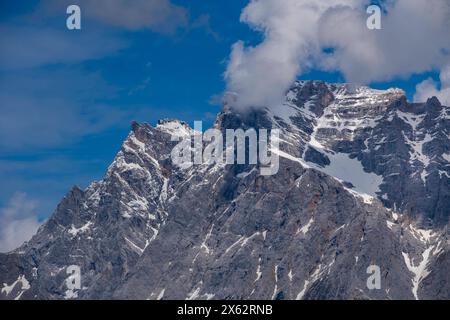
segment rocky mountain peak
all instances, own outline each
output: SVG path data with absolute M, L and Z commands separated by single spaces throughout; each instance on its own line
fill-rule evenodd
M 170 154 L 177 141 L 172 140 L 194 133 L 185 122 L 171 119 L 160 120 L 155 127 L 133 121 L 132 128 L 102 180 L 93 183 L 84 190 L 73 188 L 60 203 L 55 212 L 30 241 L 11 253 L 0 255 L 0 299 L 103 299 L 107 298 L 174 299 L 450 299 L 448 223 L 450 202 L 450 110 L 434 99 L 422 104 L 410 104 L 400 89 L 381 90 L 315 81 L 297 81 L 279 105 L 239 112 L 227 105 L 218 116 L 215 125 L 219 129 L 276 128 L 281 130 L 279 150 L 274 150 L 280 157 L 280 170 L 273 176 L 261 176 L 255 166 L 202 164 L 183 170 L 172 164 Z M 82 287 L 70 292 L 66 286 L 67 266 L 79 265 L 82 275 Z M 367 287 L 367 267 L 377 265 L 383 274 L 381 288 L 373 291 Z

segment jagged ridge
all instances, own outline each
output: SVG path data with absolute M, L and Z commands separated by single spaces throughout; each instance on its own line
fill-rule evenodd
M 187 136 L 193 131 L 185 123 L 174 120 L 160 121 L 156 127 L 133 123 L 132 130 L 102 181 L 93 183 L 86 190 L 72 189 L 31 241 L 9 254 L 0 255 L 0 283 L 4 283 L 0 297 L 8 299 L 56 299 L 73 298 L 74 294 L 65 288 L 66 266 L 76 264 L 82 269 L 82 289 L 75 292 L 79 298 L 198 299 L 342 299 L 359 298 L 380 299 L 449 298 L 448 245 L 449 110 L 433 98 L 424 104 L 409 104 L 400 90 L 383 91 L 317 82 L 297 82 L 288 93 L 284 104 L 239 115 L 229 105 L 219 114 L 215 125 L 219 128 L 282 128 L 280 173 L 270 177 L 262 177 L 250 166 L 199 165 L 183 171 L 170 162 L 170 152 L 176 142 L 171 142 L 171 135 Z M 366 267 L 372 264 L 380 265 L 383 281 L 381 290 L 368 290 Z

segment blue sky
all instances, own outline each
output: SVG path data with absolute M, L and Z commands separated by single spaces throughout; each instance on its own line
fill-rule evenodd
M 210 125 L 220 108 L 217 97 L 227 89 L 224 76 L 233 43 L 241 39 L 246 47 L 256 46 L 264 40 L 264 35 L 241 22 L 239 16 L 250 1 L 238 0 L 229 1 L 217 0 L 171 0 L 170 20 L 148 25 L 144 18 L 141 25 L 130 25 L 121 21 L 119 17 L 103 17 L 100 7 L 95 13 L 81 1 L 7 1 L 0 2 L 0 208 L 7 208 L 19 193 L 23 200 L 34 204 L 29 210 L 41 220 L 49 216 L 65 193 L 74 185 L 85 187 L 94 180 L 101 179 L 129 131 L 131 120 L 154 124 L 160 118 L 176 118 L 191 122 L 201 119 Z M 426 70 L 391 77 L 384 81 L 369 81 L 370 86 L 382 89 L 396 86 L 404 89 L 411 100 L 414 96 L 416 85 L 429 78 L 439 82 L 439 69 L 431 67 Z M 304 70 L 297 78 L 342 82 L 347 79 L 341 70 L 325 71 L 312 67 Z M 67 31 L 65 8 L 71 3 L 80 3 L 82 14 L 82 30 Z M 163 3 L 169 0 L 159 0 L 155 3 Z M 102 1 L 95 1 L 101 7 Z

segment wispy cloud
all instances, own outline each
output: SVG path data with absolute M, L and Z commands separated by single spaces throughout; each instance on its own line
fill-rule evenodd
M 219 41 L 221 40 L 221 36 L 212 28 L 211 23 L 211 18 L 209 14 L 202 14 L 194 20 L 191 24 L 189 29 L 191 30 L 200 29 L 204 29 L 206 33 L 207 34 L 211 36 L 215 41 Z
M 2 115 L 0 119 L 0 147 L 9 150 L 22 150 L 26 148 L 41 147 L 50 147 L 62 144 L 69 144 L 81 137 L 101 131 L 117 124 L 128 111 L 122 108 L 111 106 L 104 101 L 105 97 L 114 97 L 117 89 L 106 82 L 98 73 L 86 71 L 77 67 L 52 70 L 36 70 L 19 73 L 5 77 L 0 77 L 0 103 L 2 107 Z
M 136 86 L 130 89 L 128 93 L 130 95 L 132 95 L 138 92 L 146 90 L 149 86 L 151 81 L 151 78 L 152 77 L 148 76 Z
M 72 64 L 105 57 L 115 53 L 129 46 L 129 42 L 123 37 L 122 30 L 129 31 L 148 30 L 159 33 L 170 35 L 175 34 L 177 30 L 203 27 L 214 36 L 217 36 L 210 27 L 208 16 L 200 16 L 191 23 L 188 8 L 172 4 L 170 0 L 135 0 L 131 1 L 123 0 L 41 0 L 32 14 L 25 14 L 0 25 L 0 70 L 9 70 L 39 67 L 56 64 Z M 67 18 L 66 9 L 71 4 L 78 4 L 81 8 L 82 30 L 78 31 L 68 31 L 62 22 Z
M 8 25 L 0 25 L 0 70 L 11 70 L 41 67 L 48 65 L 61 64 L 73 64 L 82 62 L 87 60 L 98 59 L 116 52 L 126 46 L 127 42 L 118 36 L 114 36 L 109 33 L 100 31 L 80 32 L 72 32 L 59 28 L 60 29 L 46 27 L 40 28 L 24 25 L 20 26 Z
M 45 12 L 49 14 L 58 15 L 65 13 L 65 8 L 71 4 L 76 4 L 81 7 L 82 17 L 107 25 L 133 31 L 146 29 L 161 33 L 170 34 L 175 33 L 178 29 L 187 27 L 189 23 L 189 11 L 184 7 L 174 4 L 169 0 L 135 0 L 131 1 L 127 0 L 63 0 L 45 0 L 41 2 L 41 12 Z
M 29 199 L 25 193 L 16 193 L 10 200 L 7 206 L 0 208 L 0 217 L 1 221 L 0 228 L 0 252 L 8 252 L 18 247 L 26 241 L 30 240 L 31 238 L 36 232 L 40 224 L 37 220 L 36 215 L 34 211 L 37 205 L 36 201 Z

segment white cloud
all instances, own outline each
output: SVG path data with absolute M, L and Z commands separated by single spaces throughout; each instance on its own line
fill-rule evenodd
M 385 81 L 400 77 L 407 77 L 414 73 L 419 73 L 441 68 L 448 60 L 447 54 L 450 50 L 450 2 L 446 0 L 393 0 L 388 2 L 386 8 L 387 14 L 382 16 L 382 30 L 369 30 L 366 26 L 367 14 L 363 11 L 347 8 L 329 11 L 322 17 L 318 36 L 322 47 L 333 47 L 335 50 L 333 54 L 327 56 L 326 62 L 322 67 L 341 71 L 347 79 L 352 82 L 369 83 L 375 81 Z
M 236 107 L 258 107 L 277 103 L 284 94 L 285 90 L 290 86 L 297 76 L 308 64 L 312 56 L 316 55 L 321 51 L 317 39 L 320 18 L 327 9 L 333 6 L 346 3 L 354 4 L 358 1 L 340 0 L 327 1 L 307 0 L 287 0 L 283 1 L 273 0 L 254 0 L 243 10 L 240 21 L 248 24 L 254 29 L 264 33 L 264 41 L 255 47 L 246 47 L 241 40 L 233 45 L 229 63 L 225 74 L 228 90 L 236 93 L 238 97 Z
M 26 241 L 28 241 L 36 232 L 40 225 L 34 212 L 37 205 L 35 201 L 31 200 L 23 193 L 16 193 L 10 200 L 7 206 L 3 208 L 0 208 L 0 217 L 1 221 L 0 228 L 0 252 L 8 252 L 18 247 Z
M 450 65 L 449 65 L 443 69 L 440 74 L 440 88 L 438 88 L 438 84 L 431 78 L 427 79 L 420 83 L 416 87 L 416 92 L 414 96 L 414 101 L 419 102 L 425 102 L 429 97 L 435 96 L 439 99 L 441 103 L 447 106 L 450 106 Z
M 447 61 L 450 50 L 450 3 L 446 0 L 389 0 L 384 8 L 386 12 L 382 17 L 382 30 L 369 30 L 366 26 L 367 15 L 366 10 L 369 1 L 343 0 L 252 0 L 241 14 L 241 21 L 248 24 L 251 28 L 264 33 L 264 40 L 256 46 L 247 48 L 241 40 L 233 45 L 229 63 L 225 75 L 228 90 L 236 93 L 238 97 L 235 107 L 255 107 L 278 103 L 295 78 L 310 67 L 330 71 L 340 71 L 349 82 L 366 83 L 391 80 L 398 77 L 406 77 L 412 74 L 441 68 Z

